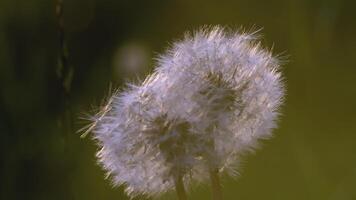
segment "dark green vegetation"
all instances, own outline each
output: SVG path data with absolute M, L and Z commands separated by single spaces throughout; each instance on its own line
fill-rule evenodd
M 257 199 L 288 200 L 310 199 L 317 200 L 341 200 L 356 199 L 356 58 L 356 25 L 355 2 L 351 0 L 276 0 L 268 1 L 246 0 L 242 1 L 182 0 L 170 1 L 64 0 L 64 27 L 68 50 L 62 52 L 55 10 L 55 0 L 0 0 L 0 195 L 0 199 L 72 200 L 125 199 L 122 189 L 111 189 L 109 181 L 104 180 L 104 172 L 95 163 L 95 144 L 89 138 L 83 139 L 75 132 L 83 126 L 78 119 L 94 105 L 99 105 L 102 98 L 108 94 L 109 82 L 120 88 L 126 79 L 135 80 L 132 72 L 138 70 L 141 77 L 151 69 L 155 62 L 151 58 L 158 52 L 163 52 L 169 42 L 182 36 L 183 31 L 195 29 L 203 24 L 219 24 L 237 28 L 242 25 L 249 28 L 256 24 L 256 29 L 262 27 L 265 46 L 274 46 L 273 51 L 290 57 L 282 69 L 286 79 L 287 91 L 286 103 L 282 110 L 283 114 L 273 139 L 265 142 L 262 149 L 257 154 L 244 158 L 249 162 L 242 163 L 241 174 L 237 181 L 228 178 L 222 179 L 224 199 L 253 200 Z M 193 187 L 189 199 L 209 199 L 209 185 Z M 174 193 L 166 195 L 162 199 L 175 199 Z M 68 52 L 68 65 L 61 59 Z

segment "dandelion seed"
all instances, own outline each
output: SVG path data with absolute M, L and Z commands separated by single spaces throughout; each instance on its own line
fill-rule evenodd
M 131 196 L 142 194 L 150 196 L 156 196 L 176 186 L 179 181 L 183 184 L 184 175 L 192 168 L 192 164 L 193 157 L 188 153 L 191 145 L 194 141 L 193 135 L 189 135 L 190 124 L 180 118 L 168 116 L 160 104 L 159 98 L 160 93 L 154 87 L 160 84 L 166 84 L 160 80 L 159 74 L 155 73 L 146 79 L 142 85 L 138 86 L 131 86 L 123 93 L 115 93 L 101 112 L 94 117 L 94 124 L 92 130 L 94 137 L 98 142 L 101 149 L 97 154 L 100 163 L 108 173 L 108 176 L 112 177 L 115 185 L 125 185 L 127 193 Z
M 244 33 L 226 33 L 223 29 L 216 27 L 209 30 L 204 29 L 190 36 L 186 36 L 183 41 L 175 43 L 169 52 L 160 58 L 156 71 L 169 80 L 169 88 L 165 91 L 167 96 L 165 102 L 168 112 L 191 123 L 191 134 L 195 134 L 200 142 L 196 147 L 197 156 L 202 156 L 205 163 L 196 166 L 205 166 L 205 169 L 198 169 L 209 174 L 213 182 L 218 172 L 226 172 L 231 175 L 235 174 L 241 155 L 254 149 L 257 145 L 259 139 L 268 138 L 271 134 L 271 129 L 275 127 L 275 121 L 278 115 L 278 109 L 282 102 L 284 93 L 278 61 L 270 52 L 261 48 L 260 44 L 256 42 L 258 37 Z M 207 179 L 202 172 L 203 177 L 193 177 L 199 180 Z
M 262 49 L 255 35 L 244 33 L 226 33 L 223 29 L 217 27 L 209 29 L 202 29 L 191 36 L 187 35 L 182 41 L 175 43 L 167 53 L 159 58 L 155 72 L 140 85 L 130 87 L 123 93 L 115 93 L 106 108 L 94 118 L 94 125 L 92 131 L 101 148 L 97 155 L 101 164 L 113 179 L 116 185 L 125 185 L 127 193 L 131 195 L 144 194 L 151 196 L 158 195 L 175 187 L 181 199 L 185 198 L 184 186 L 189 185 L 193 181 L 204 181 L 210 177 L 214 190 L 213 194 L 215 199 L 221 199 L 221 190 L 219 186 L 219 173 L 224 172 L 235 175 L 241 155 L 254 149 L 260 139 L 268 138 L 271 134 L 271 129 L 275 127 L 275 121 L 278 115 L 278 109 L 282 102 L 284 93 L 278 61 L 269 51 Z

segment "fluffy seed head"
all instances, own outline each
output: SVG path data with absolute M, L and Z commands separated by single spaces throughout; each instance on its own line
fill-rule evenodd
M 94 136 L 101 148 L 97 155 L 101 164 L 107 171 L 117 185 L 125 185 L 128 193 L 132 195 L 139 194 L 156 195 L 173 188 L 175 179 L 182 178 L 186 185 L 193 180 L 205 180 L 210 169 L 217 169 L 234 175 L 240 155 L 255 148 L 259 139 L 269 137 L 278 115 L 277 111 L 282 102 L 284 92 L 278 61 L 270 52 L 262 48 L 253 34 L 239 33 L 227 33 L 221 28 L 202 29 L 192 35 L 187 35 L 182 41 L 175 43 L 167 53 L 159 58 L 155 72 L 151 75 L 139 86 L 132 86 L 122 93 L 115 93 L 104 110 L 94 117 Z

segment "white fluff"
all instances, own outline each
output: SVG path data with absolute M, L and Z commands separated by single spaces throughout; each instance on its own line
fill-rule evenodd
M 167 53 L 159 58 L 155 73 L 151 74 L 140 86 L 131 86 L 123 94 L 115 93 L 104 110 L 94 117 L 94 124 L 93 133 L 101 148 L 97 155 L 100 163 L 107 171 L 117 185 L 125 185 L 127 193 L 133 196 L 138 194 L 157 195 L 174 187 L 174 181 L 179 177 L 183 177 L 185 184 L 189 184 L 192 180 L 199 181 L 206 179 L 210 169 L 217 169 L 234 175 L 240 155 L 254 149 L 259 139 L 266 138 L 271 135 L 271 129 L 275 127 L 275 121 L 278 115 L 277 111 L 282 102 L 284 92 L 278 61 L 270 52 L 261 48 L 254 35 L 242 33 L 227 33 L 222 29 L 217 27 L 198 31 L 191 36 L 187 35 L 182 41 L 175 43 Z

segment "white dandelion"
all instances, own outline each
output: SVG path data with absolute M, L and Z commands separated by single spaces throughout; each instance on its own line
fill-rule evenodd
M 217 173 L 224 172 L 235 175 L 240 156 L 256 147 L 259 139 L 268 138 L 271 134 L 271 129 L 276 126 L 275 121 L 278 115 L 278 111 L 283 99 L 284 91 L 279 70 L 279 61 L 268 51 L 262 48 L 255 35 L 240 33 L 226 33 L 223 29 L 216 27 L 211 29 L 198 31 L 192 36 L 187 35 L 184 40 L 174 44 L 167 54 L 160 57 L 156 71 L 164 76 L 167 81 L 167 89 L 164 103 L 168 112 L 191 123 L 191 134 L 195 134 L 200 142 L 197 148 L 204 164 L 196 166 L 205 166 L 206 168 L 200 170 L 209 172 L 213 185 L 218 184 Z M 215 198 L 221 198 L 219 192 L 220 188 L 216 188 Z M 200 180 L 206 177 L 195 177 Z
M 223 172 L 235 175 L 241 155 L 254 149 L 260 139 L 268 138 L 271 134 L 271 129 L 276 126 L 275 121 L 278 115 L 278 111 L 283 99 L 284 91 L 279 70 L 279 61 L 268 51 L 262 48 L 254 34 L 240 33 L 226 33 L 223 29 L 217 27 L 209 29 L 203 29 L 191 35 L 187 35 L 182 41 L 175 43 L 167 53 L 159 58 L 155 72 L 140 85 L 130 87 L 125 93 L 115 93 L 109 102 L 101 112 L 95 116 L 92 131 L 101 148 L 97 155 L 101 164 L 113 179 L 116 185 L 125 185 L 127 193 L 133 196 L 140 194 L 155 196 L 167 191 L 175 187 L 180 199 L 186 199 L 184 187 L 188 185 L 193 181 L 204 181 L 210 177 L 212 185 L 214 199 L 221 199 L 221 192 L 219 180 L 219 174 Z

